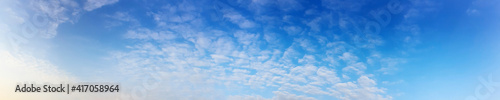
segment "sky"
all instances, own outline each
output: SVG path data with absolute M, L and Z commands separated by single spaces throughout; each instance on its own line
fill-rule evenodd
M 75 0 L 0 0 L 0 99 L 85 100 L 91 99 L 142 100 L 327 100 L 500 100 L 500 0 L 494 0 L 359 0 L 355 1 L 345 0 Z M 77 93 L 69 94 L 41 93 L 14 93 L 15 84 L 28 83 L 47 84 L 76 83 L 80 82 L 105 82 L 120 83 L 120 93 Z

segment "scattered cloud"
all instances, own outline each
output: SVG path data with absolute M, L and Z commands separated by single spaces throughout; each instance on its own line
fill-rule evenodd
M 351 22 L 347 21 L 357 19 L 339 15 L 339 22 L 335 22 L 337 14 L 331 14 L 327 11 L 313 10 L 304 11 L 303 1 L 284 0 L 267 1 L 263 0 L 243 1 L 236 1 L 219 9 L 194 1 L 183 0 L 175 3 L 163 5 L 159 10 L 145 12 L 157 26 L 149 27 L 139 25 L 127 28 L 122 38 L 135 42 L 126 45 L 124 50 L 111 51 L 109 59 L 117 65 L 112 67 L 119 70 L 121 75 L 126 76 L 119 80 L 125 80 L 124 85 L 144 84 L 144 78 L 155 74 L 155 79 L 162 80 L 158 89 L 148 89 L 147 94 L 143 99 L 159 99 L 163 98 L 184 99 L 228 99 L 277 100 L 316 100 L 311 95 L 328 96 L 339 99 L 348 100 L 391 100 L 391 96 L 384 94 L 387 90 L 378 86 L 376 81 L 368 69 L 373 66 L 363 54 L 369 55 L 384 41 L 376 34 L 367 35 L 363 34 L 345 33 L 323 27 L 333 28 L 340 27 L 348 28 Z M 70 22 L 84 11 L 91 11 L 107 5 L 116 4 L 118 0 L 89 0 L 82 4 L 66 1 L 39 2 L 41 6 L 37 6 L 48 21 L 43 31 L 48 33 L 45 37 L 54 37 L 58 25 L 65 22 Z M 333 0 L 322 0 L 322 5 L 330 10 L 346 10 L 350 12 L 356 12 L 361 10 L 364 3 Z M 402 60 L 389 58 L 385 60 L 370 60 L 381 65 L 380 71 L 387 72 L 396 70 Z M 263 88 L 273 91 L 274 96 L 267 98 L 263 97 L 261 93 L 255 93 L 251 95 L 241 95 L 227 96 L 223 93 L 244 90 L 255 91 Z M 139 23 L 130 12 L 116 12 L 106 16 L 120 22 Z M 26 12 L 18 13 L 8 9 L 4 11 L 14 16 L 0 16 L 2 18 L 13 19 L 11 23 L 27 23 Z M 268 15 L 263 7 L 278 7 L 280 14 L 274 15 Z M 309 18 L 301 19 L 301 16 L 286 14 L 294 11 L 308 13 Z M 418 30 L 417 27 L 402 27 L 400 29 Z M 215 8 L 215 15 L 208 17 Z M 359 17 L 362 21 L 354 23 L 362 23 L 367 20 Z M 8 26 L 0 24 L 0 29 Z M 415 38 L 411 37 L 405 41 L 411 41 Z M 274 24 L 265 25 L 267 21 Z M 384 59 L 381 53 L 380 59 Z M 408 13 L 409 17 L 414 16 Z
M 114 14 L 108 15 L 106 16 L 113 20 L 109 20 L 105 22 L 109 25 L 105 26 L 108 28 L 119 26 L 123 26 L 121 25 L 127 24 L 127 26 L 132 27 L 138 27 L 140 26 L 140 22 L 135 18 L 131 15 L 130 16 L 130 12 L 115 12 Z
M 174 34 L 170 31 L 155 31 L 143 28 L 135 30 L 130 30 L 123 36 L 126 38 L 131 39 L 135 39 L 150 40 L 148 39 L 157 40 L 171 40 L 176 38 L 179 36 L 176 34 Z
M 254 22 L 250 20 L 249 20 L 237 12 L 236 11 L 228 10 L 223 14 L 224 18 L 228 18 L 232 23 L 237 24 L 240 28 L 244 28 L 244 29 L 248 28 L 252 28 L 257 26 L 258 25 Z
M 285 91 L 274 91 L 274 96 L 271 98 L 263 98 L 262 96 L 258 95 L 244 95 L 242 96 L 238 95 L 234 96 L 230 96 L 229 95 L 228 100 L 317 100 L 314 98 L 301 95 L 292 94 Z
M 385 89 L 381 88 L 375 87 L 376 83 L 375 80 L 373 80 L 366 76 L 362 76 L 358 78 L 356 82 L 339 83 L 332 86 L 331 90 L 334 96 L 336 96 L 340 99 L 345 100 L 391 100 L 392 98 L 391 96 L 387 96 L 381 95 L 381 94 L 385 93 Z
M 272 92 L 277 96 L 273 97 L 273 100 L 317 100 L 314 98 L 305 96 L 292 94 L 285 91 L 286 92 L 276 91 Z

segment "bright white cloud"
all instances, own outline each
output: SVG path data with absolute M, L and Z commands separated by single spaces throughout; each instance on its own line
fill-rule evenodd
M 320 67 L 317 71 L 317 75 L 325 79 L 328 84 L 333 84 L 339 82 L 340 82 L 340 80 L 337 76 L 337 73 L 333 70 L 329 69 L 325 67 Z
M 375 81 L 366 76 L 362 76 L 358 78 L 356 82 L 338 83 L 334 85 L 331 89 L 333 95 L 338 97 L 343 100 L 390 100 L 393 98 L 390 96 L 385 96 L 380 94 L 386 93 L 385 92 L 385 88 L 379 88 L 374 86 L 376 85 Z

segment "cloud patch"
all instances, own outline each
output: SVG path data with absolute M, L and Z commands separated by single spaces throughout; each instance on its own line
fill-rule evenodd
M 84 9 L 87 11 L 91 11 L 95 9 L 101 8 L 103 6 L 113 4 L 119 1 L 120 0 L 87 0 L 87 2 L 85 4 Z

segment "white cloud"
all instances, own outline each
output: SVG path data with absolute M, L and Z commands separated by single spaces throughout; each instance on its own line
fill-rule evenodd
M 283 27 L 283 30 L 285 30 L 287 34 L 292 35 L 298 35 L 302 34 L 302 30 L 304 30 L 300 27 L 296 26 L 287 26 Z
M 244 0 L 238 1 L 238 4 L 243 5 L 241 6 L 252 12 L 258 15 L 267 13 L 271 10 L 268 9 L 274 9 L 285 12 L 295 11 L 299 11 L 303 9 L 304 9 L 304 7 L 301 2 L 302 1 L 292 0 L 252 0 L 244 1 L 246 0 Z
M 101 8 L 103 6 L 113 4 L 119 1 L 120 0 L 87 0 L 87 3 L 86 1 L 84 9 L 87 11 L 91 11 L 95 9 Z
M 129 39 L 138 39 L 147 40 L 151 39 L 156 40 L 169 40 L 177 38 L 178 36 L 172 32 L 168 31 L 154 31 L 147 29 L 142 28 L 135 30 L 131 30 L 127 31 L 127 32 L 124 36 Z
M 50 38 L 54 37 L 57 33 L 57 28 L 61 23 L 68 22 L 72 22 L 80 15 L 81 9 L 76 1 L 70 1 L 62 0 L 64 1 L 54 0 L 48 0 L 50 1 L 42 0 L 35 0 L 33 1 L 25 1 L 27 2 L 19 1 L 14 1 L 6 2 L 2 3 L 2 5 L 0 13 L 7 15 L 0 17 L 5 20 L 1 23 L 9 24 L 9 29 L 16 30 L 14 34 L 24 34 L 23 31 L 30 29 L 30 33 L 35 34 L 29 38 L 37 37 Z M 26 6 L 20 7 L 21 4 Z M 21 27 L 22 25 L 27 27 Z
M 260 35 L 258 34 L 254 34 L 241 31 L 236 31 L 238 32 L 234 33 L 234 37 L 236 37 L 240 43 L 244 44 L 245 45 L 249 45 L 253 42 L 256 42 Z
M 270 19 L 280 19 L 281 17 L 270 16 L 258 17 L 252 16 L 246 12 L 235 11 L 232 7 L 250 7 L 254 5 L 265 6 L 274 5 L 277 1 L 234 1 L 238 3 L 246 3 L 247 5 L 236 4 L 216 9 L 223 13 L 215 13 L 216 18 L 226 19 L 213 21 L 212 17 L 201 16 L 208 10 L 214 9 L 187 1 L 182 1 L 178 4 L 170 4 L 165 6 L 160 10 L 147 13 L 157 22 L 157 26 L 150 29 L 142 28 L 134 28 L 127 31 L 124 38 L 147 41 L 139 41 L 135 44 L 131 44 L 126 50 L 118 51 L 114 56 L 124 75 L 136 77 L 130 79 L 135 81 L 148 72 L 144 70 L 156 67 L 163 68 L 160 72 L 165 86 L 166 91 L 156 90 L 160 93 L 173 93 L 168 95 L 151 93 L 148 99 L 163 98 L 186 99 L 201 99 L 195 96 L 205 92 L 208 99 L 221 99 L 215 97 L 220 97 L 228 99 L 257 99 L 261 100 L 302 99 L 313 99 L 315 98 L 288 93 L 290 92 L 308 95 L 328 96 L 339 99 L 392 99 L 385 95 L 385 89 L 377 86 L 376 81 L 368 77 L 372 74 L 364 72 L 372 64 L 365 64 L 365 57 L 360 52 L 367 49 L 374 50 L 373 48 L 360 49 L 350 44 L 363 45 L 376 44 L 377 36 L 370 37 L 362 42 L 355 40 L 341 40 L 355 35 L 364 39 L 369 36 L 350 34 L 342 35 L 334 34 L 334 38 L 329 40 L 330 36 L 320 36 L 310 30 L 322 30 L 323 25 L 330 27 L 337 25 L 330 22 L 322 22 L 332 20 L 321 17 L 312 17 L 307 20 L 299 21 L 302 25 L 291 25 L 294 16 L 288 15 L 282 19 L 288 21 L 276 20 L 271 23 L 281 23 L 285 27 L 277 27 L 267 26 L 259 27 L 260 23 L 252 20 L 260 18 L 264 21 Z M 223 95 L 227 92 L 241 91 L 243 89 L 250 91 L 266 89 L 266 91 L 274 91 L 275 96 L 266 98 L 258 94 L 236 94 L 232 96 Z M 227 28 L 227 23 L 237 25 L 238 29 Z M 307 24 L 314 29 L 302 28 Z M 290 1 L 290 5 L 294 2 L 299 3 L 299 1 Z M 285 8 L 291 10 L 296 8 Z M 377 59 L 372 62 L 379 62 Z M 175 92 L 176 89 L 181 91 Z M 282 33 L 290 33 L 288 35 Z M 351 78 L 355 80 L 351 82 Z
M 296 0 L 277 0 L 277 5 L 279 5 L 279 8 L 284 11 L 291 11 L 304 9 L 304 8 L 301 3 Z
M 128 24 L 126 25 L 132 27 L 136 27 L 140 26 L 140 22 L 135 18 L 131 15 L 130 14 L 129 12 L 115 12 L 114 14 L 108 15 L 106 16 L 112 19 L 114 20 L 110 20 L 106 21 L 105 22 L 110 25 L 104 26 L 108 28 L 124 25 L 122 24 Z
M 154 12 L 149 12 L 152 16 L 159 26 L 169 26 L 179 24 L 187 24 L 195 26 L 194 24 L 200 24 L 200 11 L 200 7 L 195 7 L 197 6 L 190 4 L 194 2 L 187 1 L 183 1 L 177 4 L 167 4 L 163 6 L 161 10 Z
M 328 92 L 324 91 L 323 91 L 321 87 L 308 84 L 306 85 L 301 85 L 286 83 L 281 87 L 280 86 L 279 90 L 293 90 L 298 91 L 309 94 L 320 95 L 325 95 L 329 94 Z
M 378 71 L 384 72 L 382 73 L 384 74 L 389 74 L 393 73 L 398 70 L 398 66 L 399 66 L 404 63 L 405 63 L 407 62 L 403 59 L 397 58 L 378 58 L 381 60 L 377 62 L 380 62 L 381 66 L 381 67 Z
M 309 39 L 303 38 L 297 38 L 299 39 L 294 39 L 294 43 L 295 43 L 302 47 L 302 49 L 303 49 L 310 52 L 315 52 L 316 50 L 315 51 L 316 45 L 316 43 Z
M 275 87 L 281 91 L 294 91 L 306 94 L 323 95 L 345 95 L 341 92 L 354 91 L 365 91 L 356 87 L 367 87 L 372 89 L 366 93 L 376 93 L 375 98 L 384 94 L 384 90 L 376 87 L 375 81 L 363 77 L 359 79 L 357 83 L 340 83 L 343 81 L 337 76 L 337 72 L 333 68 L 325 67 L 317 67 L 312 63 L 306 64 L 303 66 L 298 66 L 292 63 L 282 63 L 289 61 L 308 62 L 317 62 L 316 59 L 322 59 L 323 56 L 304 54 L 293 49 L 301 46 L 299 45 L 291 46 L 283 51 L 259 50 L 258 55 L 249 54 L 251 51 L 244 49 L 234 49 L 238 47 L 250 45 L 255 41 L 264 41 L 263 39 L 255 40 L 259 35 L 247 33 L 236 33 L 233 37 L 222 35 L 220 37 L 206 36 L 201 33 L 199 34 L 186 35 L 176 40 L 158 40 L 150 36 L 137 36 L 129 39 L 149 40 L 159 45 L 152 45 L 148 42 L 142 42 L 135 46 L 130 46 L 130 51 L 120 53 L 125 54 L 116 59 L 121 66 L 124 74 L 136 76 L 144 74 L 143 69 L 152 66 L 160 66 L 165 69 L 161 72 L 168 76 L 163 76 L 167 83 L 165 84 L 174 84 L 169 82 L 178 82 L 174 85 L 165 87 L 170 89 L 177 86 L 184 86 L 186 90 L 182 92 L 174 93 L 180 95 L 188 95 L 188 97 L 181 97 L 173 95 L 165 95 L 156 97 L 186 98 L 191 97 L 188 92 L 194 91 L 198 88 L 209 85 L 208 90 L 199 93 L 214 92 L 209 94 L 218 94 L 217 89 L 211 85 L 223 85 L 227 88 L 239 87 L 240 88 L 245 87 L 253 89 L 257 89 Z M 330 55 L 346 62 L 347 66 L 340 66 L 344 71 L 357 73 L 362 75 L 366 67 L 363 63 L 358 61 L 358 57 L 348 52 L 340 53 L 346 50 L 338 50 L 339 53 L 332 53 Z M 256 95 L 243 95 L 241 96 L 229 96 L 228 99 L 267 99 Z M 356 98 L 356 95 L 348 96 L 333 96 L 341 98 Z M 340 87 L 344 84 L 347 85 L 351 84 L 356 85 L 351 87 Z M 343 74 L 343 79 L 349 80 L 349 76 Z M 331 86 L 338 86 L 338 88 L 326 89 Z M 141 29 L 137 29 L 130 32 L 141 31 L 145 31 Z M 372 96 L 372 94 L 360 93 L 364 95 Z M 194 87 L 186 87 L 189 83 Z M 275 96 L 275 98 L 287 98 L 285 97 Z M 195 62 L 203 62 L 198 64 L 192 64 Z M 238 40 L 239 44 L 232 42 Z M 387 98 L 385 95 L 379 98 Z M 280 92 L 285 96 L 285 92 Z M 214 61 L 212 62 L 205 62 L 202 61 Z M 292 97 L 297 95 L 290 94 Z M 143 33 L 152 33 L 147 31 Z
M 230 7 L 253 7 L 260 8 L 264 6 L 275 6 L 284 11 L 294 11 L 303 9 L 302 1 L 288 0 L 267 1 L 263 0 L 252 0 L 250 5 L 234 5 L 224 8 L 218 17 L 241 28 L 236 30 L 217 30 L 219 22 L 210 22 L 205 15 L 206 10 L 214 10 L 201 5 L 196 5 L 195 1 L 182 1 L 178 4 L 170 4 L 163 6 L 160 10 L 147 12 L 157 22 L 157 26 L 152 28 L 140 28 L 134 27 L 128 30 L 123 36 L 129 40 L 140 40 L 128 45 L 126 49 L 112 52 L 112 60 L 116 62 L 116 67 L 125 77 L 121 80 L 127 80 L 124 84 L 133 85 L 141 84 L 143 78 L 151 73 L 151 69 L 162 69 L 157 72 L 162 81 L 159 89 L 149 90 L 145 99 L 160 99 L 164 98 L 181 99 L 222 99 L 226 98 L 225 92 L 239 91 L 242 89 L 259 90 L 266 87 L 266 91 L 274 91 L 274 95 L 271 100 L 312 100 L 316 98 L 304 96 L 305 95 L 331 96 L 335 98 L 348 100 L 355 99 L 391 99 L 390 95 L 385 97 L 385 89 L 376 86 L 376 81 L 366 76 L 364 70 L 372 65 L 364 63 L 362 54 L 356 54 L 362 50 L 350 45 L 351 40 L 342 41 L 343 37 L 334 33 L 335 38 L 316 36 L 314 32 L 308 31 L 321 31 L 323 27 L 331 27 L 336 25 L 325 21 L 332 21 L 323 16 L 317 17 L 313 14 L 309 14 L 313 19 L 301 19 L 291 15 L 284 15 L 282 21 L 280 16 L 264 16 L 256 17 L 244 12 L 236 11 Z M 41 9 L 49 20 L 47 27 L 41 30 L 49 32 L 48 37 L 53 37 L 59 24 L 65 22 L 69 22 L 73 20 L 72 16 L 79 16 L 81 10 L 89 11 L 118 2 L 118 0 L 88 0 L 82 10 L 81 5 L 64 1 L 57 3 L 40 2 Z M 347 1 L 321 1 L 324 5 L 333 10 L 342 9 L 352 9 L 348 11 L 357 11 L 364 3 L 358 4 Z M 0 18 L 7 18 L 14 23 L 25 23 L 29 21 L 23 14 L 11 10 L 4 10 L 9 16 L 0 16 Z M 126 12 L 117 12 L 107 17 L 126 22 L 135 22 L 136 20 Z M 229 96 L 228 99 L 246 99 L 269 100 L 257 94 L 237 96 Z M 260 27 L 259 18 L 263 21 L 271 21 L 285 27 L 264 26 Z M 0 32 L 5 33 L 12 31 L 7 30 L 10 24 L 0 24 Z M 357 73 L 360 77 L 354 82 L 344 82 L 357 76 L 349 76 L 348 72 Z M 366 43 L 379 43 L 376 35 Z M 250 9 L 250 11 L 262 15 L 262 9 Z M 384 68 L 392 68 L 398 64 L 386 63 Z M 292 25 L 294 20 L 299 20 L 300 25 Z M 288 93 L 292 91 L 303 94 L 299 95 Z M 246 1 L 235 1 L 243 4 Z M 285 32 L 290 35 L 280 34 Z M 342 79 L 337 76 L 342 74 Z M 226 88 L 226 91 L 219 88 Z M 68 9 L 72 7 L 76 9 Z M 275 88 L 279 88 L 276 92 Z
M 263 96 L 257 95 L 242 95 L 244 96 L 237 95 L 233 96 L 229 96 L 227 100 L 317 100 L 314 98 L 301 95 L 292 94 L 285 91 L 273 91 L 274 95 L 271 99 L 262 97 Z
M 296 57 L 300 55 L 300 53 L 298 51 L 293 48 L 293 46 L 291 46 L 286 49 L 285 50 L 283 54 L 283 55 L 280 60 L 284 60 L 283 61 L 288 63 L 292 63 L 292 61 L 294 61 L 299 57 Z
M 223 63 L 231 61 L 232 61 L 234 60 L 230 58 L 222 55 L 210 55 L 214 60 L 215 63 Z
M 127 12 L 117 12 L 112 15 L 107 16 L 121 21 L 128 21 L 137 20 L 135 19 Z
M 212 44 L 212 49 L 215 54 L 228 55 L 229 55 L 233 52 L 236 47 L 236 43 L 233 42 L 233 38 L 227 37 L 219 37 L 216 41 L 215 39 L 213 46 Z
M 229 96 L 227 100 L 271 100 L 269 99 L 263 98 L 262 96 L 258 95 L 245 95 L 243 96 L 238 95 L 234 96 Z
M 404 16 L 405 19 L 409 20 L 413 20 L 417 18 L 418 18 L 427 17 L 422 15 L 428 15 L 425 13 L 429 13 L 438 11 L 438 6 L 442 5 L 441 2 L 434 1 L 430 0 L 408 0 L 411 2 L 411 6 L 409 7 L 407 12 Z
M 273 100 L 317 100 L 314 98 L 305 96 L 293 94 L 289 93 L 285 91 L 284 92 L 278 91 L 274 91 L 273 93 L 277 96 L 273 97 Z
M 365 63 L 361 62 L 358 62 L 358 57 L 352 54 L 353 53 L 346 52 L 341 55 L 343 56 L 339 56 L 339 59 L 344 60 L 346 67 L 342 68 L 342 71 L 346 73 L 348 72 L 352 72 L 360 75 L 363 74 L 366 69 L 366 67 Z
M 306 64 L 315 63 L 316 62 L 315 57 L 316 56 L 311 55 L 307 55 L 307 54 L 302 57 L 304 58 L 299 59 L 298 62 L 301 63 L 308 63 Z
M 76 1 L 68 0 L 36 0 L 16 1 L 6 0 L 0 2 L 0 13 L 2 14 L 0 24 L 7 24 L 7 27 L 10 31 L 7 33 L 2 33 L 2 37 L 6 37 L 6 41 L 2 43 L 13 43 L 10 48 L 15 49 L 14 51 L 22 50 L 26 51 L 25 45 L 27 44 L 39 42 L 39 38 L 43 38 L 48 39 L 52 38 L 56 36 L 58 32 L 57 31 L 60 24 L 69 22 L 73 23 L 77 22 L 79 18 L 85 11 L 83 8 L 83 5 Z M 22 42 L 17 41 L 16 39 L 22 40 Z
M 266 40 L 266 42 L 270 45 L 278 45 L 280 44 L 280 40 L 278 39 L 281 39 L 277 36 L 280 36 L 276 33 L 267 32 L 269 33 L 264 33 L 264 37 L 263 35 L 264 40 Z
M 339 82 L 340 82 L 340 81 L 339 77 L 338 77 L 336 72 L 334 70 L 326 68 L 327 67 L 320 67 L 317 71 L 317 75 L 325 79 L 328 84 L 333 84 Z
M 353 54 L 348 52 L 344 52 L 341 57 L 340 55 L 338 58 L 347 62 L 350 63 L 356 62 L 358 59 L 358 57 L 354 55 Z
M 361 62 L 356 62 L 358 63 L 352 63 L 347 65 L 347 67 L 344 67 L 342 70 L 342 71 L 347 72 L 354 72 L 358 74 L 363 74 L 365 69 L 366 69 L 366 68 L 365 64 Z
M 312 65 L 307 65 L 303 66 L 298 66 L 291 69 L 290 68 L 290 73 L 292 74 L 303 75 L 307 75 L 305 76 L 309 75 L 314 74 L 317 69 L 317 67 Z
M 344 74 L 342 74 L 342 78 L 346 80 L 349 80 L 350 78 L 350 77 Z
M 316 31 L 320 31 L 321 26 L 320 21 L 322 21 L 322 18 L 320 17 L 318 17 L 311 20 L 312 21 L 307 21 L 305 22 L 307 26 L 309 26 L 311 30 Z
M 226 10 L 224 13 L 223 17 L 226 18 L 228 18 L 232 23 L 237 24 L 240 28 L 244 28 L 243 29 L 256 27 L 257 25 L 256 23 L 250 20 L 249 20 L 237 12 L 235 11 L 230 10 Z
M 177 45 L 179 42 L 159 42 L 161 40 L 155 40 L 167 47 L 158 47 L 150 45 L 150 43 L 145 43 L 145 45 L 131 48 L 132 50 L 128 55 L 116 60 L 134 59 L 138 57 L 140 58 L 138 59 L 127 62 L 132 64 L 124 64 L 129 66 L 132 65 L 137 67 L 129 67 L 129 70 L 141 69 L 141 66 L 172 66 L 164 72 L 169 74 L 192 73 L 191 71 L 181 70 L 195 67 L 182 60 L 186 58 L 207 58 L 202 55 L 192 54 L 191 51 L 199 51 L 195 49 L 207 49 L 208 57 L 214 60 L 214 63 L 205 64 L 205 65 L 214 67 L 219 66 L 217 70 L 209 68 L 210 69 L 198 69 L 198 72 L 211 72 L 202 74 L 201 76 L 208 75 L 202 80 L 196 82 L 201 84 L 205 83 L 218 84 L 223 84 L 227 86 L 239 86 L 236 84 L 258 88 L 269 87 L 279 87 L 283 90 L 290 90 L 302 92 L 308 94 L 315 94 L 324 95 L 331 94 L 323 90 L 326 89 L 315 85 L 326 86 L 337 84 L 341 80 L 337 76 L 335 70 L 324 67 L 317 67 L 313 65 L 295 66 L 285 67 L 284 65 L 269 61 L 264 63 L 254 62 L 240 63 L 238 67 L 249 68 L 255 70 L 255 74 L 251 73 L 247 70 L 241 69 L 232 69 L 232 67 L 225 67 L 217 65 L 227 63 L 230 65 L 233 63 L 238 63 L 236 59 L 230 58 L 233 57 L 242 58 L 251 60 L 257 58 L 256 55 L 247 55 L 245 50 L 229 49 L 222 49 L 228 47 L 223 44 L 232 43 L 227 41 L 234 40 L 229 37 L 224 37 L 214 38 L 210 37 L 198 38 L 185 37 L 191 41 L 196 43 L 185 45 Z M 191 45 L 198 45 L 197 41 L 202 40 L 215 41 L 212 43 L 205 44 L 214 48 L 195 48 Z M 181 80 L 200 80 L 196 77 L 199 74 L 183 74 L 179 76 L 175 76 Z M 307 61 L 314 62 L 316 56 L 312 55 L 304 55 L 301 60 L 301 62 Z M 282 59 L 289 59 L 286 52 L 292 53 L 290 52 L 294 50 L 290 48 L 285 52 L 274 52 L 278 55 L 284 54 L 284 58 L 279 57 Z M 343 59 L 348 60 L 353 60 L 354 55 L 345 54 Z M 288 55 L 293 59 L 297 57 L 300 52 L 295 52 L 295 54 Z M 310 85 L 304 85 L 290 84 L 295 82 L 308 84 Z M 251 97 L 251 96 L 237 96 L 231 98 L 242 98 Z M 250 34 L 238 33 L 241 34 L 234 37 L 246 36 Z M 240 40 L 243 41 L 240 45 L 245 45 L 244 41 L 249 39 L 244 38 Z M 274 54 L 270 52 L 262 51 L 261 54 Z M 216 49 L 220 49 L 226 53 L 221 53 Z M 225 73 L 225 71 L 229 71 L 234 74 Z M 139 56 L 139 55 L 148 54 L 149 56 Z M 145 40 L 146 38 L 153 39 L 153 37 L 144 37 Z M 250 37 L 254 37 L 257 35 L 250 35 Z M 176 49 L 165 49 L 167 48 L 178 48 Z M 189 81 L 184 84 L 191 84 Z M 248 67 L 243 67 L 248 63 Z M 182 48 L 190 48 L 188 49 L 180 49 Z M 156 59 L 156 57 L 160 57 L 160 59 Z M 136 63 L 138 62 L 145 62 L 143 63 Z M 135 38 L 138 39 L 144 39 L 142 38 Z
M 331 90 L 334 96 L 336 96 L 343 100 L 391 100 L 392 98 L 391 96 L 387 96 L 381 95 L 381 94 L 385 93 L 385 89 L 381 88 L 375 87 L 376 84 L 374 80 L 371 79 L 366 76 L 361 76 L 361 77 L 357 79 L 357 83 L 355 82 L 339 83 L 335 84 Z

